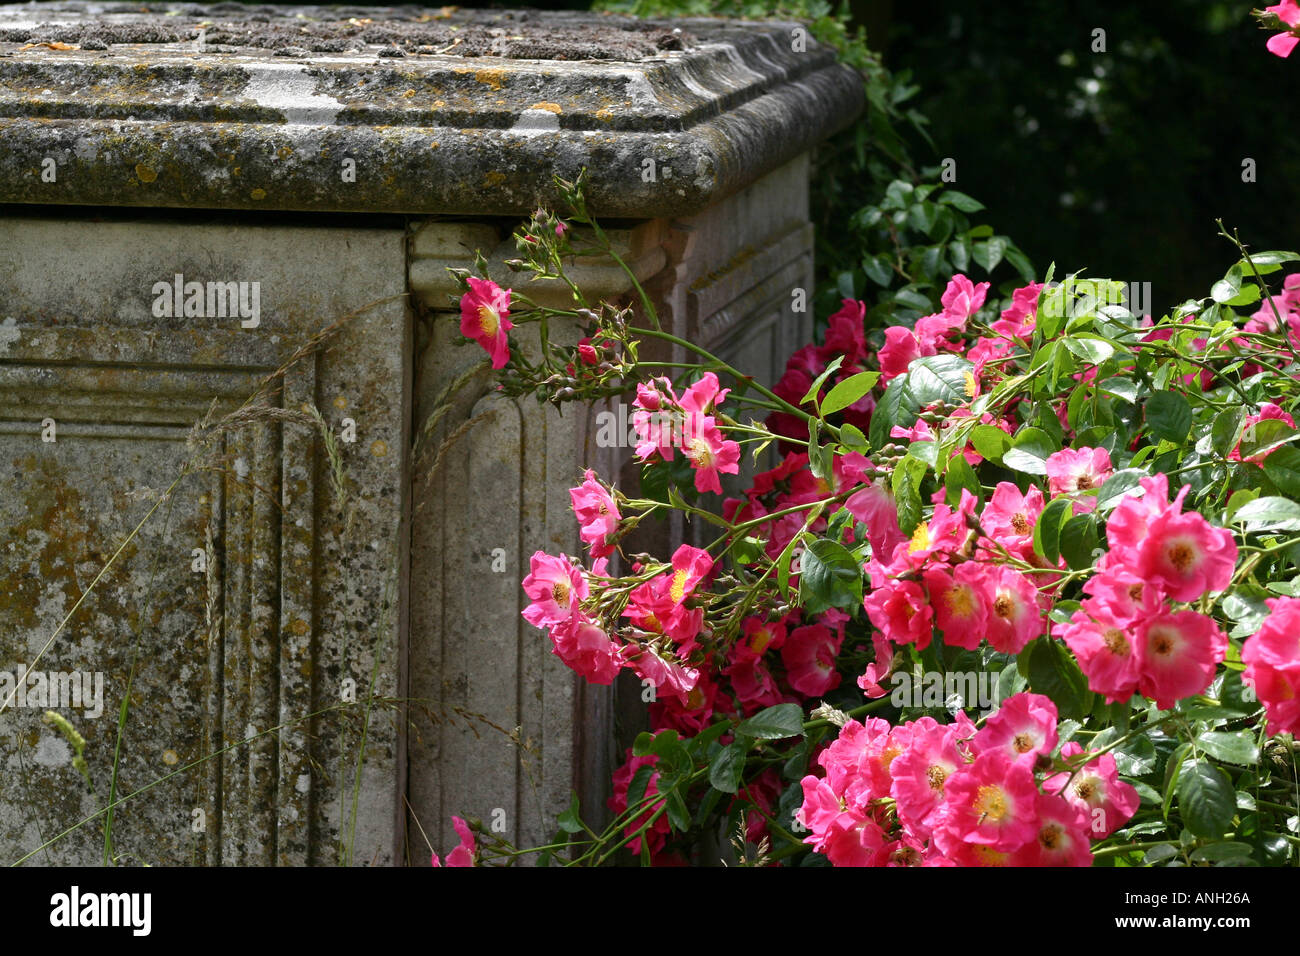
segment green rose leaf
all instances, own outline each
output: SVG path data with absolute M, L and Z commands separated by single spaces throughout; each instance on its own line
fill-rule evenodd
M 733 794 L 737 792 L 743 774 L 748 744 L 742 746 L 740 742 L 733 742 L 718 753 L 710 764 L 709 773 L 710 784 L 716 790 Z
M 1231 826 L 1236 810 L 1236 798 L 1231 782 L 1223 770 L 1206 761 L 1192 760 L 1183 763 L 1177 779 L 1177 793 L 1179 812 L 1188 830 L 1199 837 L 1216 838 L 1223 836 Z
M 854 607 L 862 601 L 863 593 L 862 571 L 858 561 L 850 551 L 835 541 L 819 538 L 810 543 L 800 557 L 799 600 L 806 614 L 819 614 L 831 607 Z
M 821 406 L 822 416 L 828 416 L 852 405 L 868 393 L 874 387 L 881 374 L 873 371 L 858 373 L 836 384 L 827 395 Z
M 1153 394 L 1146 402 L 1145 411 L 1148 428 L 1157 437 L 1179 444 L 1185 441 L 1190 431 L 1193 419 L 1193 414 L 1187 399 L 1175 392 L 1164 391 Z
M 766 708 L 738 725 L 736 733 L 757 739 L 781 739 L 803 735 L 803 712 L 799 705 L 792 703 L 785 703 Z

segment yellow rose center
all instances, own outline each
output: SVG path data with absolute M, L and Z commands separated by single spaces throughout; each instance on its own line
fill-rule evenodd
M 914 553 L 921 550 L 927 550 L 932 546 L 932 541 L 929 530 L 928 525 L 922 523 L 917 526 L 912 536 L 909 546 L 909 553 Z
M 1038 841 L 1044 850 L 1051 851 L 1058 849 L 1064 843 L 1064 829 L 1060 824 L 1052 823 L 1042 828 L 1038 835 Z
M 669 591 L 671 597 L 674 603 L 681 603 L 685 595 L 685 588 L 687 580 L 689 576 L 689 572 L 683 568 L 675 571 Z
M 984 785 L 979 788 L 974 805 L 974 810 L 978 815 L 980 824 L 986 821 L 997 824 L 1006 816 L 1009 808 L 1006 796 L 1002 789 L 994 785 Z

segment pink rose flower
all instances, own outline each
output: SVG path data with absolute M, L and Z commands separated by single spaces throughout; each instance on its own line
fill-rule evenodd
M 580 568 L 564 556 L 554 557 L 539 550 L 530 558 L 530 572 L 521 583 L 525 593 L 534 601 L 521 613 L 525 620 L 537 627 L 565 623 L 577 613 L 581 601 L 587 598 L 589 590 Z
M 976 751 L 982 755 L 994 751 L 1003 751 L 1014 760 L 1032 768 L 1038 756 L 1042 754 L 1049 755 L 1055 749 L 1058 739 L 1057 727 L 1058 715 L 1056 707 L 1050 699 L 1042 695 L 1025 692 L 1009 697 L 977 733 L 972 743 Z
M 1216 665 L 1224 659 L 1227 646 L 1227 637 L 1208 616 L 1189 610 L 1163 613 L 1142 621 L 1138 626 L 1136 635 L 1143 661 L 1139 689 L 1144 696 L 1154 699 L 1161 709 L 1171 708 L 1179 700 L 1203 692 L 1213 680 Z
M 1134 571 L 1140 577 L 1163 588 L 1173 600 L 1188 602 L 1196 600 L 1208 591 L 1221 591 L 1230 584 L 1238 553 L 1231 531 L 1211 526 L 1199 512 L 1178 513 L 1176 504 L 1148 523 L 1146 537 L 1139 546 Z
M 1037 809 L 1039 793 L 1035 785 L 1032 771 L 1024 764 L 1013 760 L 1006 751 L 1000 749 L 979 755 L 972 764 L 962 767 L 945 780 L 945 806 L 934 832 L 934 839 L 940 850 L 950 857 L 961 851 L 963 844 L 981 845 L 998 852 L 1013 852 L 1035 836 L 1039 826 Z
M 990 566 L 987 579 L 989 590 L 986 600 L 991 612 L 988 617 L 986 639 L 993 648 L 1003 653 L 1018 654 L 1028 642 L 1041 635 L 1044 629 L 1042 599 L 1037 589 L 1029 578 L 1019 571 L 1004 565 Z
M 988 591 L 986 567 L 974 561 L 963 561 L 951 572 L 942 567 L 927 568 L 922 574 L 935 616 L 935 623 L 942 632 L 945 646 L 976 650 L 986 635 L 990 610 L 987 599 Z
M 471 867 L 475 865 L 475 858 L 477 851 L 475 838 L 467 823 L 461 817 L 452 816 L 453 826 L 461 839 L 461 844 L 447 854 L 445 866 L 450 867 Z M 438 854 L 434 852 L 431 859 L 431 866 L 440 867 L 444 865 L 439 859 Z
M 721 494 L 722 490 L 719 475 L 724 474 L 739 474 L 740 445 L 736 442 L 726 439 L 721 431 L 717 428 L 713 417 L 691 411 L 688 415 L 687 437 L 682 448 L 683 453 L 695 470 L 694 483 L 696 490 L 702 492 L 710 491 Z
M 916 644 L 919 651 L 928 647 L 933 636 L 933 610 L 922 587 L 914 581 L 900 579 L 872 589 L 864 598 L 864 607 L 872 624 L 884 633 L 885 637 L 896 644 Z
M 1094 492 L 1099 489 L 1112 472 L 1112 464 L 1108 451 L 1103 448 L 1080 448 L 1063 450 L 1049 456 L 1046 463 L 1050 495 L 1070 497 L 1074 503 L 1074 513 L 1079 514 L 1095 511 L 1097 502 Z
M 608 685 L 625 665 L 622 647 L 609 639 L 607 633 L 579 611 L 577 615 L 565 622 L 551 626 L 550 634 L 554 652 L 566 665 L 593 684 Z
M 1112 754 L 1107 753 L 1087 763 L 1074 774 L 1062 773 L 1052 775 L 1043 780 L 1043 792 L 1062 796 L 1085 814 L 1088 830 L 1092 838 L 1098 840 L 1108 836 L 1128 821 L 1138 809 L 1140 798 L 1135 788 L 1119 779 L 1116 762 Z M 1060 757 L 1067 760 L 1083 752 L 1082 746 L 1074 741 L 1061 747 Z
M 584 474 L 584 482 L 577 487 L 569 489 L 573 509 L 580 526 L 580 537 L 589 547 L 593 558 L 605 557 L 613 553 L 615 547 L 608 542 L 617 531 L 621 516 L 614 499 L 596 479 L 595 473 L 588 468 Z
M 1108 702 L 1126 701 L 1136 692 L 1142 669 L 1141 645 L 1137 644 L 1128 619 L 1116 616 L 1109 604 L 1094 598 L 1082 601 L 1081 609 L 1073 613 L 1069 624 L 1055 624 L 1053 633 L 1064 641 L 1076 658 L 1091 690 L 1105 696 Z
M 1265 599 L 1270 612 L 1255 635 L 1246 641 L 1241 656 L 1247 666 L 1242 681 L 1253 688 L 1260 702 L 1264 705 L 1270 732 L 1289 732 L 1294 734 L 1300 730 L 1300 600 L 1293 598 Z
M 867 526 L 867 535 L 873 555 L 882 560 L 888 560 L 897 546 L 906 540 L 899 526 L 895 499 L 882 479 L 872 483 L 857 491 L 846 500 L 844 505 L 856 519 Z
M 781 649 L 782 660 L 786 668 L 788 682 L 794 690 L 808 697 L 820 697 L 839 685 L 841 677 L 835 665 L 843 640 L 842 632 L 838 637 L 828 628 L 821 624 L 813 624 L 794 629 L 788 636 Z
M 1294 32 L 1280 32 L 1270 37 L 1266 44 L 1268 50 L 1279 57 L 1286 58 L 1300 41 L 1300 37 L 1296 36 Z M 1266 12 L 1275 14 L 1286 24 L 1293 28 L 1300 26 L 1300 8 L 1294 0 L 1281 0 L 1281 2 L 1265 8 Z
M 1086 867 L 1091 865 L 1092 859 L 1085 816 L 1079 808 L 1059 796 L 1039 793 L 1037 800 L 1037 829 L 1033 836 L 1012 853 L 1008 862 L 1011 866 L 1058 867 L 1067 866 Z
M 842 368 L 855 368 L 866 356 L 864 322 L 866 307 L 863 302 L 843 298 L 841 309 L 829 317 L 823 346 L 816 350 L 818 357 L 827 363 L 836 356 L 843 356 Z
M 507 334 L 513 327 L 508 317 L 512 289 L 502 289 L 492 281 L 471 277 L 467 279 L 470 289 L 460 299 L 462 334 L 477 341 L 490 355 L 492 368 L 499 369 L 505 366 L 510 357 Z
M 923 717 L 913 722 L 911 746 L 891 763 L 892 784 L 890 793 L 894 797 L 900 822 L 912 833 L 923 838 L 929 836 L 943 806 L 945 795 L 945 782 L 967 763 L 957 747 L 958 728 L 954 725 L 939 725 L 933 718 Z

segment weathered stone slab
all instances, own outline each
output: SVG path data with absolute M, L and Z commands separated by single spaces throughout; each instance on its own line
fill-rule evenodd
M 590 206 L 605 217 L 653 218 L 694 212 L 746 186 L 852 120 L 862 104 L 861 82 L 796 25 L 705 20 L 645 23 L 627 18 L 527 11 L 366 10 L 178 5 L 166 13 L 141 14 L 134 5 L 42 4 L 39 26 L 27 6 L 0 7 L 0 202 L 50 202 L 138 206 L 517 215 L 553 198 L 551 174 L 574 178 L 583 166 L 594 170 Z
M 9 217 L 0 226 L 0 457 L 5 473 L 0 505 L 0 668 L 12 673 L 34 660 L 119 546 L 123 551 L 31 670 L 102 676 L 102 709 L 56 706 L 85 738 L 93 795 L 73 768 L 68 744 L 39 722 L 45 702 L 29 700 L 0 714 L 0 860 L 15 861 L 107 803 L 118 713 L 135 662 L 118 782 L 119 795 L 165 780 L 117 809 L 113 827 L 114 849 L 129 863 L 331 863 L 354 829 L 356 862 L 393 861 L 401 760 L 397 704 L 372 708 L 353 825 L 353 798 L 361 725 L 336 709 L 350 685 L 363 700 L 373 676 L 376 694 L 398 699 L 403 628 L 410 333 L 402 298 L 405 263 L 402 232 Z M 258 282 L 258 325 L 243 329 L 240 316 L 157 316 L 156 283 L 171 284 L 178 273 L 188 281 Z M 324 349 L 296 363 L 205 456 L 188 442 L 199 419 L 215 420 L 241 407 L 263 380 L 332 320 L 397 295 L 345 322 Z M 346 499 L 333 494 L 320 431 L 275 414 L 316 406 L 335 432 L 345 416 L 355 421 L 357 441 L 336 445 L 346 470 Z M 98 863 L 104 843 L 96 820 L 38 854 L 35 863 Z M 138 534 L 131 532 L 188 465 L 189 471 Z M 196 573 L 194 548 L 211 567 Z
M 477 348 L 459 337 L 448 267 L 470 268 L 477 248 L 504 282 L 518 217 L 554 200 L 552 177 L 589 172 L 588 202 L 669 329 L 771 382 L 812 325 L 792 291 L 811 291 L 812 238 L 807 209 L 808 149 L 859 111 L 861 82 L 794 25 L 701 20 L 644 24 L 628 18 L 526 11 L 54 3 L 0 8 L 0 202 L 32 206 L 0 223 L 0 678 L 44 652 L 36 669 L 89 677 L 90 701 L 60 708 L 84 736 L 93 795 L 72 765 L 72 752 L 29 700 L 0 714 L 0 756 L 12 785 L 0 790 L 0 856 L 47 862 L 97 862 L 104 850 L 98 821 L 60 835 L 106 802 L 119 706 L 136 663 L 117 792 L 132 795 L 113 818 L 114 849 L 124 863 L 419 863 L 455 844 L 450 815 L 476 817 L 519 845 L 543 842 L 573 788 L 589 817 L 600 814 L 615 753 L 615 711 L 634 724 L 645 707 L 578 680 L 521 619 L 521 580 L 533 550 L 581 552 L 567 492 L 586 465 L 635 485 L 629 447 L 600 444 L 601 415 L 619 407 L 556 410 L 494 396 Z M 592 256 L 568 264 L 588 298 L 632 303 L 629 276 L 612 260 Z M 544 305 L 568 305 L 566 287 L 531 282 L 527 292 Z M 193 428 L 198 420 L 226 421 L 206 455 Z M 283 364 L 299 358 L 237 418 L 225 420 Z M 139 522 L 189 462 L 190 468 L 149 522 Z M 685 351 L 647 344 L 644 355 L 682 361 Z M 205 283 L 191 311 L 186 282 Z M 328 339 L 315 334 L 347 316 Z

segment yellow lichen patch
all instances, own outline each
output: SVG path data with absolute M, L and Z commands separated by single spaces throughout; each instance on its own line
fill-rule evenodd
M 506 175 L 498 171 L 491 171 L 485 174 L 482 184 L 485 188 L 489 187 L 493 187 L 506 180 Z
M 416 22 L 424 23 L 432 20 L 448 18 L 460 8 L 457 6 L 443 6 L 437 12 L 423 14 L 416 18 Z
M 603 107 L 596 111 L 594 115 L 597 119 L 603 122 L 608 122 L 612 120 L 613 114 L 611 110 L 607 107 Z
M 499 69 L 483 69 L 475 72 L 474 76 L 476 81 L 484 84 L 494 91 L 500 90 L 505 78 L 505 74 L 503 70 Z
M 383 457 L 387 454 L 388 448 L 387 444 L 381 440 L 376 440 L 371 447 L 371 454 L 375 457 Z
M 170 749 L 164 751 L 162 757 L 164 764 L 172 766 L 179 762 L 179 757 L 175 751 Z
M 300 618 L 295 618 L 289 626 L 289 631 L 296 636 L 304 636 L 310 631 L 310 627 L 306 621 Z
M 562 108 L 557 104 L 549 102 L 539 102 L 532 105 L 531 109 L 538 110 L 545 110 L 554 114 L 558 115 L 562 113 Z
M 405 98 L 413 98 L 416 94 L 416 89 L 408 89 L 401 95 Z
M 266 191 L 260 188 L 255 188 L 250 193 L 250 197 L 254 200 L 260 201 L 266 197 Z
M 348 404 L 347 398 L 340 394 L 334 401 L 333 403 L 335 407 L 341 410 L 346 409 Z
M 277 152 L 277 154 L 281 160 L 287 159 L 292 155 L 293 151 L 291 147 L 287 146 L 282 146 Z
M 135 167 L 135 172 L 140 181 L 144 183 L 153 183 L 157 178 L 157 172 L 148 166 L 143 164 L 137 164 Z

